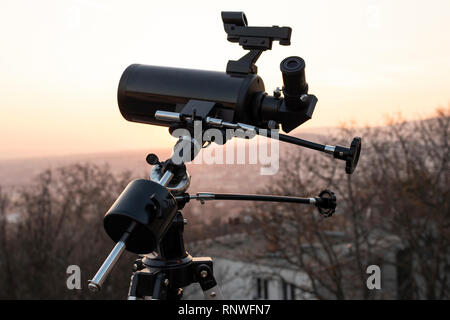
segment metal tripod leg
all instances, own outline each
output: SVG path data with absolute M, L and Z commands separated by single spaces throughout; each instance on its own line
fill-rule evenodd
M 166 275 L 163 271 L 155 272 L 157 273 L 148 272 L 144 269 L 145 270 L 136 272 L 132 275 L 128 295 L 128 300 L 145 300 L 149 299 L 156 300 L 163 300 L 167 299 L 168 290 L 167 286 L 168 282 Z
M 204 296 L 206 300 L 222 300 L 224 299 L 221 291 L 214 277 L 212 267 L 212 260 L 210 265 L 205 264 L 201 264 L 197 266 L 196 270 L 197 274 L 197 280 L 203 290 Z M 195 258 L 194 257 L 194 261 L 197 259 L 199 260 L 203 258 Z
M 142 298 L 137 296 L 137 292 L 138 278 L 137 278 L 134 273 L 131 278 L 129 290 L 127 299 L 130 300 L 142 300 Z
M 154 300 L 165 300 L 167 297 L 167 284 L 163 284 L 166 278 L 164 272 L 160 272 L 156 275 L 153 289 L 153 293 L 151 299 Z
M 205 299 L 208 300 L 222 300 L 224 299 L 219 286 L 217 284 L 216 286 L 210 289 L 206 290 L 203 291 Z

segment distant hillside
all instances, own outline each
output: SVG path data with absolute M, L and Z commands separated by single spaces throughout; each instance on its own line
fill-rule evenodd
M 90 163 L 102 166 L 107 164 L 113 173 L 119 173 L 127 170 L 131 171 L 134 178 L 148 178 L 150 167 L 145 161 L 146 155 L 150 152 L 156 153 L 161 160 L 167 159 L 171 154 L 172 150 L 168 148 L 159 150 L 144 150 L 115 152 L 56 157 L 6 160 L 0 160 L 0 184 L 6 191 L 30 184 L 35 176 L 47 169 L 52 169 L 76 163 Z M 272 176 L 260 174 L 260 164 L 195 164 L 191 163 L 187 165 L 188 171 L 191 175 L 191 185 L 189 189 L 189 193 L 202 192 L 235 193 L 255 193 L 265 185 L 271 182 Z M 224 202 L 217 201 L 206 204 L 204 209 L 208 210 L 210 219 L 218 216 L 225 218 L 238 213 L 246 202 L 234 202 L 230 201 Z M 327 136 L 315 134 L 302 134 L 301 137 L 322 143 L 327 143 Z M 191 203 L 189 207 L 190 214 L 198 215 L 202 209 L 200 203 Z M 281 159 L 288 150 L 296 147 L 280 142 L 280 151 Z M 253 144 L 256 142 L 248 139 L 245 143 L 245 154 L 248 155 L 249 140 Z M 224 148 L 224 158 L 226 153 Z
M 60 167 L 75 163 L 92 163 L 98 165 L 108 165 L 114 173 L 118 173 L 127 170 L 131 171 L 135 177 L 147 177 L 150 167 L 145 161 L 146 155 L 151 152 L 157 154 L 160 159 L 164 160 L 171 155 L 172 149 L 149 150 L 122 151 L 92 154 L 84 154 L 72 156 L 63 156 L 43 158 L 12 159 L 0 160 L 0 185 L 6 188 L 11 188 L 23 186 L 31 182 L 33 178 L 41 172 L 47 169 Z M 223 165 L 219 164 L 194 164 L 190 163 L 187 168 L 192 176 L 191 191 L 198 191 L 206 189 L 210 189 L 218 191 L 239 191 L 248 192 L 254 189 L 256 185 L 270 178 L 259 174 L 260 165 L 246 164 Z M 302 134 L 302 138 L 309 139 L 320 142 L 325 142 L 326 137 L 316 134 Z M 293 147 L 280 142 L 280 154 Z M 246 151 L 248 155 L 248 143 L 245 143 Z M 226 153 L 224 147 L 219 147 L 224 149 L 224 158 Z M 251 139 L 249 143 L 253 143 Z

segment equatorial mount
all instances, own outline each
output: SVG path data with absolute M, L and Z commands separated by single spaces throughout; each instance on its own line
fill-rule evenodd
M 180 150 L 176 147 L 192 139 L 182 136 L 174 148 L 174 155 L 162 163 L 155 154 L 149 154 L 146 159 L 153 167 L 150 176 L 152 180 L 141 179 L 132 181 L 125 189 L 103 218 L 106 233 L 117 243 L 92 280 L 89 280 L 89 289 L 93 291 L 99 291 L 103 283 L 123 252 L 127 250 L 137 254 L 149 253 L 137 262 L 129 293 L 129 299 L 144 298 L 150 296 L 157 299 L 164 298 L 181 299 L 181 288 L 195 282 L 200 283 L 206 298 L 211 299 L 222 298 L 212 273 L 212 260 L 208 258 L 192 258 L 185 249 L 182 234 L 185 222 L 180 210 L 191 200 L 197 200 L 203 203 L 212 200 L 232 200 L 277 202 L 307 204 L 316 206 L 322 216 L 329 217 L 334 213 L 336 206 L 336 198 L 333 192 L 326 190 L 322 191 L 318 197 L 307 198 L 288 196 L 239 194 L 203 193 L 192 195 L 185 192 L 189 183 L 189 176 L 184 163 L 172 160 Z M 175 185 L 181 188 L 170 188 L 172 181 L 176 181 Z

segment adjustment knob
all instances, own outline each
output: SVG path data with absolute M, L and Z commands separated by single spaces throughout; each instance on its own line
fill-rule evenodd
M 151 165 L 153 165 L 160 164 L 159 159 L 156 154 L 150 153 L 152 154 L 148 154 L 146 158 L 146 162 Z
M 336 202 L 337 200 L 335 195 L 332 191 L 328 190 L 323 190 L 319 195 L 320 202 L 319 200 L 316 204 L 316 206 L 320 214 L 324 217 L 331 217 L 335 211 L 336 206 Z
M 345 170 L 347 174 L 352 174 L 357 166 L 359 160 L 361 149 L 361 138 L 355 136 L 352 142 L 350 148 L 340 146 L 336 146 L 333 152 L 334 158 L 346 161 L 346 165 Z

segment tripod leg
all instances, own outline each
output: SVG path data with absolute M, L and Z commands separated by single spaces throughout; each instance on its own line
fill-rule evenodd
M 159 272 L 156 277 L 152 296 L 152 300 L 159 300 L 166 299 L 167 297 L 167 288 L 166 288 L 168 283 L 164 283 L 167 281 L 166 276 L 163 272 Z
M 197 267 L 197 273 L 198 281 L 203 291 L 206 300 L 222 300 L 224 299 L 220 289 L 214 277 L 212 270 L 207 264 L 202 264 Z
M 128 300 L 149 300 L 147 299 L 157 300 L 168 299 L 168 282 L 167 277 L 165 273 L 161 271 L 153 273 L 149 270 L 146 269 L 135 272 L 132 276 L 128 294 Z
M 130 300 L 142 300 L 142 298 L 137 296 L 138 277 L 134 273 L 131 278 L 129 290 L 127 299 Z
M 210 289 L 206 290 L 203 291 L 205 299 L 208 300 L 222 300 L 224 299 L 220 289 L 218 285 L 216 283 L 216 286 Z

